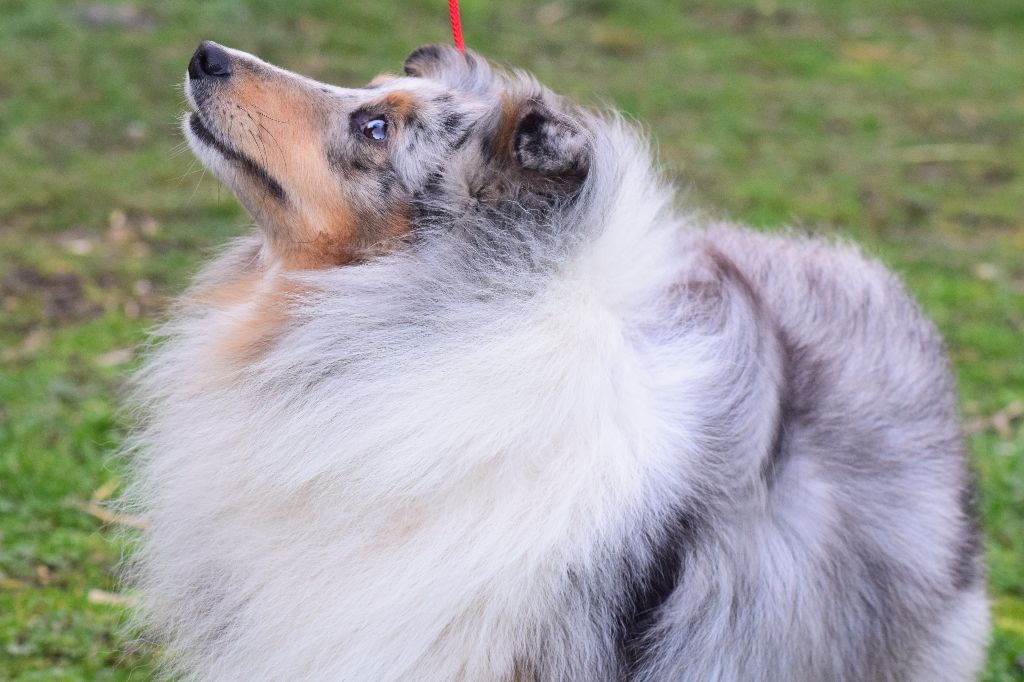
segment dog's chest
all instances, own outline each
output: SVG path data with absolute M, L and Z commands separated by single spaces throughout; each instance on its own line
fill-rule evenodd
M 537 327 L 462 356 L 459 360 L 404 374 L 321 387 L 321 400 L 259 412 L 263 422 L 231 427 L 226 414 L 206 414 L 203 419 L 236 433 L 200 447 L 228 449 L 188 460 L 206 462 L 210 475 L 204 478 L 203 510 L 189 510 L 206 539 L 203 565 L 246 585 L 244 644 L 256 652 L 280 637 L 272 623 L 290 622 L 297 645 L 279 655 L 305 656 L 311 669 L 336 670 L 338 679 L 507 679 L 524 652 L 555 617 L 564 617 L 564 601 L 599 549 L 618 544 L 644 494 L 659 431 L 669 432 L 643 409 L 642 388 L 614 370 L 629 362 L 627 347 L 601 343 L 592 332 L 566 343 L 538 342 Z M 549 338 L 564 328 L 553 322 Z M 180 499 L 197 499 L 195 489 Z

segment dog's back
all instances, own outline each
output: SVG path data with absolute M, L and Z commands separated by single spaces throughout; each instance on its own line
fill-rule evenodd
M 742 501 L 729 500 L 732 513 L 682 556 L 680 588 L 666 600 L 662 624 L 645 679 L 809 680 L 967 680 L 980 671 L 988 627 L 980 544 L 973 507 L 973 486 L 963 453 L 951 374 L 941 340 L 893 275 L 852 248 L 794 236 L 766 236 L 724 226 L 710 229 L 693 247 L 706 249 L 732 286 L 752 301 L 747 324 L 772 338 L 753 361 L 782 377 L 775 432 L 767 456 L 747 463 L 760 466 L 761 478 Z

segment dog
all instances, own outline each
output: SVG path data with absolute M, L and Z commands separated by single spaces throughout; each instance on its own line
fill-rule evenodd
M 974 679 L 983 665 L 988 629 L 983 563 L 952 378 L 942 341 L 894 275 L 850 246 L 798 235 L 757 233 L 675 208 L 672 188 L 657 174 L 647 140 L 620 116 L 574 106 L 523 73 L 496 69 L 474 52 L 428 44 L 411 53 L 401 75 L 385 75 L 352 90 L 316 82 L 215 43 L 203 42 L 188 65 L 184 133 L 197 156 L 233 191 L 257 225 L 205 268 L 174 310 L 136 383 L 141 422 L 133 440 L 132 508 L 149 523 L 130 568 L 147 634 L 162 645 L 169 674 L 197 680 L 284 680 L 546 682 L 551 681 L 958 681 Z

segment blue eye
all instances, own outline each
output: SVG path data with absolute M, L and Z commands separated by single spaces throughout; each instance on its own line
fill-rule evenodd
M 365 137 L 375 140 L 385 140 L 387 133 L 387 122 L 383 119 L 378 118 L 367 121 L 363 126 L 362 131 Z

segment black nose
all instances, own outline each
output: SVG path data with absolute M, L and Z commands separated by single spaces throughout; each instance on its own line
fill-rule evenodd
M 200 79 L 213 77 L 224 78 L 230 76 L 232 72 L 230 56 L 221 46 L 211 41 L 204 41 L 199 45 L 188 66 L 188 73 L 191 79 Z

